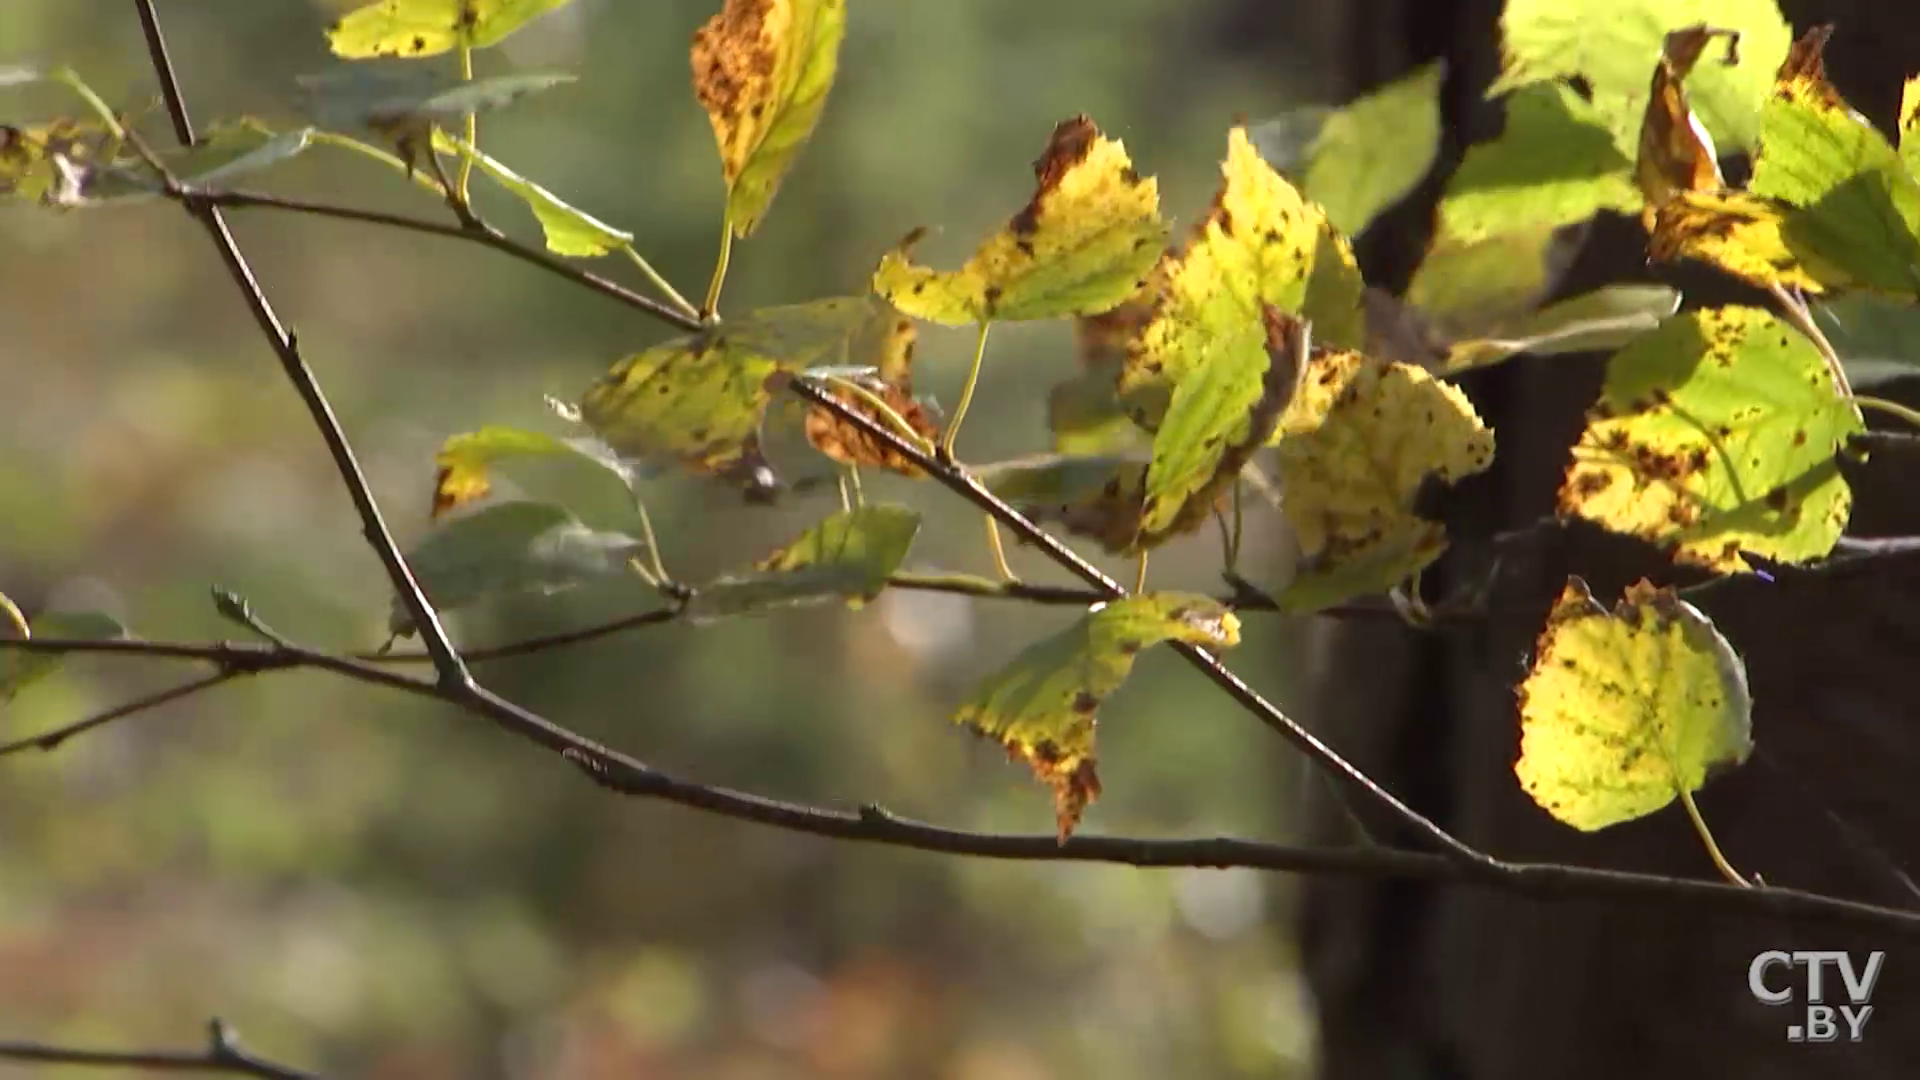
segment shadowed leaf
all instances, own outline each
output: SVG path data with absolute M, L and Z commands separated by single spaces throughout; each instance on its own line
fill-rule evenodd
M 827 518 L 757 565 L 755 574 L 723 577 L 698 589 L 688 612 L 698 622 L 751 612 L 839 599 L 855 608 L 879 595 L 910 549 L 922 521 L 917 512 L 902 506 L 881 504 L 860 507 Z
M 1426 174 L 1438 152 L 1441 130 L 1439 95 L 1444 66 L 1438 61 L 1425 65 L 1331 113 L 1313 143 L 1301 187 L 1305 196 L 1321 206 L 1333 227 L 1350 236 L 1359 234 L 1378 216 L 1410 192 Z
M 1532 669 L 1517 691 L 1521 716 L 1521 754 L 1514 768 L 1523 790 L 1556 819 L 1587 832 L 1656 813 L 1684 792 L 1698 792 L 1714 767 L 1742 763 L 1751 751 L 1751 700 L 1743 661 L 1705 615 L 1666 589 L 1655 589 L 1644 581 L 1632 587 L 1611 613 L 1598 603 L 1580 578 L 1570 578 L 1538 641 Z
M 451 611 L 492 596 L 525 592 L 555 593 L 601 579 L 630 577 L 629 561 L 646 549 L 635 537 L 588 528 L 560 506 L 533 502 L 503 502 L 442 523 L 407 554 L 407 562 L 437 610 Z M 411 618 L 396 598 L 389 623 L 395 635 L 413 632 Z
M 46 613 L 29 621 L 30 638 L 101 641 L 126 638 L 126 630 L 116 619 L 101 613 Z M 0 706 L 25 688 L 57 670 L 66 657 L 58 654 L 0 650 Z M 0 635 L 11 638 L 19 635 L 10 615 L 0 618 Z M 8 602 L 9 612 L 18 614 Z
M 632 473 L 609 448 L 595 439 L 581 438 L 565 439 L 544 433 L 491 425 L 478 431 L 450 436 L 436 455 L 437 470 L 431 516 L 436 518 L 454 508 L 484 498 L 492 489 L 491 472 L 502 463 L 518 459 L 549 458 L 582 461 L 616 477 L 624 486 L 632 486 Z
M 1139 532 L 1149 458 L 1146 454 L 1108 454 L 1086 455 L 1042 455 L 976 467 L 973 473 L 989 490 L 1041 524 L 1057 522 L 1073 534 L 1097 540 L 1106 551 L 1117 554 L 1133 548 Z
M 1062 842 L 1072 833 L 1085 809 L 1101 792 L 1094 753 L 1097 708 L 1126 680 L 1140 651 L 1170 639 L 1213 648 L 1230 648 L 1239 642 L 1239 619 L 1222 605 L 1207 597 L 1181 593 L 1155 593 L 1099 604 L 1068 629 L 1033 644 L 980 686 L 971 700 L 954 714 L 954 721 L 1002 745 L 1011 759 L 1023 761 L 1053 790 L 1058 833 Z
M 1493 328 L 1489 336 L 1453 343 L 1437 373 L 1449 376 L 1496 363 L 1520 354 L 1549 355 L 1618 349 L 1637 337 L 1657 329 L 1663 319 L 1677 311 L 1681 298 L 1675 290 L 1664 286 L 1612 285 L 1569 299 Z

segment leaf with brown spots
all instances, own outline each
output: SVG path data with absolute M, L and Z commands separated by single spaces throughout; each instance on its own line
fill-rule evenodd
M 832 460 L 848 465 L 881 467 L 915 479 L 926 476 L 923 469 L 899 452 L 821 406 L 811 406 L 805 415 L 804 430 L 808 443 Z M 833 372 L 835 380 L 853 383 L 887 405 L 891 417 L 847 386 L 833 386 L 832 393 L 840 401 L 898 434 L 906 435 L 892 418 L 896 417 L 921 438 L 932 442 L 941 433 L 928 408 L 913 396 L 909 387 L 889 382 L 865 370 Z
M 846 20 L 845 0 L 726 0 L 724 7 L 695 34 L 691 52 L 695 91 L 713 126 L 728 192 L 727 218 L 735 236 L 749 237 L 764 217 L 783 178 L 817 124 L 834 81 Z
M 1559 510 L 1673 550 L 1676 559 L 1730 573 L 1746 572 L 1742 549 L 1790 563 L 1828 554 L 1847 523 L 1852 495 L 1833 458 L 1849 436 L 1863 430 L 1860 414 L 1839 392 L 1818 349 L 1790 326 L 1762 308 L 1728 307 L 1681 313 L 1614 356 L 1608 363 L 1605 386 L 1575 447 L 1559 496 Z
M 1683 83 L 1707 47 L 1716 37 L 1727 40 L 1727 64 L 1736 61 L 1739 32 L 1700 25 L 1669 32 L 1653 74 L 1636 163 L 1636 179 L 1648 205 L 1642 210 L 1645 223 L 1651 229 L 1655 212 L 1677 192 L 1719 190 L 1724 184 L 1711 137 L 1693 112 Z
M 380 57 L 418 58 L 439 55 L 460 47 L 483 48 L 496 45 L 531 21 L 566 4 L 569 0 L 376 0 L 344 15 L 326 32 L 334 54 L 349 59 Z
M 1229 609 L 1207 597 L 1181 593 L 1151 593 L 1097 605 L 1070 627 L 1030 646 L 978 688 L 971 701 L 955 712 L 954 721 L 1004 746 L 1010 759 L 1024 761 L 1053 791 L 1058 835 L 1063 842 L 1076 827 L 1086 806 L 1100 794 L 1095 751 L 1096 712 L 1104 701 L 1126 680 L 1140 651 L 1170 639 L 1213 648 L 1230 648 L 1239 642 L 1239 620 Z
M 488 426 L 477 431 L 450 436 L 435 457 L 437 470 L 431 516 L 437 518 L 455 508 L 484 498 L 492 492 L 494 470 L 503 463 L 530 460 L 549 460 L 586 463 L 603 473 L 610 473 L 630 488 L 633 474 L 607 446 L 592 438 L 562 438 L 544 433 L 501 426 Z
M 1445 526 L 1420 513 L 1420 493 L 1432 482 L 1451 484 L 1490 466 L 1495 440 L 1461 390 L 1412 365 L 1378 362 L 1355 352 L 1314 350 L 1301 389 L 1279 423 L 1278 448 L 1283 507 L 1303 558 L 1297 574 L 1278 600 L 1291 610 L 1312 610 L 1396 585 L 1430 564 L 1445 549 Z
M 1123 401 L 1141 427 L 1157 430 L 1179 383 L 1236 342 L 1243 343 L 1242 355 L 1259 355 L 1264 336 L 1263 311 L 1267 306 L 1310 320 L 1316 339 L 1345 347 L 1358 347 L 1364 336 L 1361 302 L 1363 284 L 1349 244 L 1329 223 L 1324 213 L 1261 158 L 1243 127 L 1232 128 L 1221 184 L 1207 218 L 1197 226 L 1184 252 L 1167 254 L 1150 279 L 1144 294 L 1153 314 L 1132 340 L 1118 386 Z
M 874 288 L 908 314 L 937 323 L 957 325 L 1096 314 L 1110 310 L 1135 293 L 1160 254 L 1166 229 L 1159 216 L 1157 181 L 1136 174 L 1121 142 L 1104 137 L 1088 117 L 1078 116 L 1058 124 L 1035 167 L 1037 190 L 1031 201 L 1000 230 L 985 240 L 960 270 L 939 271 L 911 262 L 910 250 L 925 233 L 917 229 L 882 259 L 873 279 Z
M 1513 769 L 1526 794 L 1555 818 L 1585 832 L 1650 815 L 1702 788 L 1715 769 L 1744 762 L 1751 750 L 1751 697 L 1743 661 L 1707 616 L 1671 592 L 1640 581 L 1610 613 L 1579 578 L 1570 577 L 1538 640 L 1531 672 L 1517 690 L 1521 721 L 1521 753 Z
M 868 295 L 762 309 L 688 336 L 668 341 L 619 362 L 580 402 L 581 419 L 619 454 L 633 458 L 673 460 L 702 473 L 760 469 L 759 435 L 770 394 L 766 384 L 771 375 L 820 366 L 904 365 L 905 351 L 896 332 L 900 314 Z
M 1898 149 L 1910 172 L 1920 175 L 1920 74 L 1908 79 L 1904 85 L 1897 126 L 1900 139 Z
M 1654 214 L 1648 252 L 1651 262 L 1668 262 L 1683 258 L 1697 259 L 1758 286 L 1785 285 L 1811 293 L 1822 293 L 1831 285 L 1848 285 L 1847 275 L 1832 266 L 1805 267 L 1789 244 L 1785 233 L 1787 217 L 1795 211 L 1789 206 L 1741 191 L 1677 193 Z

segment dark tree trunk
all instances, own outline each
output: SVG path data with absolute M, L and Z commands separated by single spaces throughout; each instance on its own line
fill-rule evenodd
M 1329 1080 L 1656 1080 L 1712 1078 L 1920 1076 L 1920 949 L 1885 937 L 1727 917 L 1649 904 L 1542 902 L 1455 888 L 1317 880 L 1308 884 L 1299 931 L 1321 1017 L 1321 1075 Z M 1908 666 L 1920 655 L 1920 560 L 1825 583 L 1740 581 L 1702 604 L 1746 658 L 1756 701 L 1756 758 L 1703 790 L 1699 803 L 1734 864 L 1769 881 L 1897 906 L 1920 907 L 1903 869 L 1920 865 L 1920 681 Z M 1548 607 L 1570 571 L 1585 576 L 1604 600 L 1643 575 L 1662 580 L 1666 563 L 1646 548 L 1577 529 L 1504 553 L 1493 609 L 1536 613 L 1433 634 L 1359 622 L 1324 626 L 1316 636 L 1316 690 L 1302 714 L 1369 773 L 1468 842 L 1500 858 L 1574 863 L 1700 877 L 1715 873 L 1678 809 L 1589 836 L 1556 823 L 1531 804 L 1513 777 L 1519 734 L 1513 693 Z M 1350 96 L 1435 57 L 1446 59 L 1444 173 L 1465 146 L 1498 130 L 1498 109 L 1482 100 L 1498 65 L 1498 0 L 1384 0 L 1329 6 L 1242 0 L 1229 6 L 1236 48 L 1298 48 L 1303 27 L 1349 59 L 1340 92 Z M 1493 566 L 1492 537 L 1545 516 L 1602 370 L 1597 357 L 1504 364 L 1467 387 L 1500 439 L 1495 469 L 1455 493 L 1448 517 L 1453 544 L 1430 589 L 1485 580 Z M 1886 950 L 1865 1041 L 1818 1047 L 1787 1042 L 1792 1007 L 1761 1006 L 1747 991 L 1748 962 L 1763 949 Z M 1920 5 L 1881 0 L 1785 3 L 1797 29 L 1835 21 L 1827 67 L 1845 95 L 1885 129 L 1906 75 L 1920 68 Z M 1371 283 L 1404 287 L 1427 239 L 1438 176 L 1358 244 Z M 1920 534 L 1920 505 L 1902 476 L 1920 465 L 1881 457 L 1855 476 L 1854 535 Z M 1595 226 L 1559 292 L 1648 275 L 1638 226 L 1614 219 Z M 1352 842 L 1356 823 L 1328 798 L 1317 798 L 1311 830 L 1320 843 Z M 1692 302 L 1756 301 L 1720 281 L 1669 275 Z M 1362 813 L 1360 824 L 1382 841 L 1412 843 L 1392 823 Z

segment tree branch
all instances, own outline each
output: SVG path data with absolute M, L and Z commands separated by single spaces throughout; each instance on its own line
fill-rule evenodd
M 185 201 L 185 208 L 205 228 L 230 276 L 280 362 L 285 375 L 302 398 L 331 455 L 361 521 L 363 534 L 383 565 L 392 586 L 419 632 L 441 682 L 451 687 L 471 687 L 472 680 L 427 597 L 418 584 L 387 527 L 353 451 L 325 395 L 300 352 L 295 337 L 282 324 L 237 245 L 219 207 Z M 154 0 L 135 0 L 155 75 L 159 79 L 176 136 L 184 147 L 194 145 L 194 132 L 162 35 Z M 169 178 L 168 188 L 178 190 Z
M 153 693 L 55 729 L 9 743 L 0 743 L 0 757 L 32 749 L 51 751 L 68 739 L 93 729 L 199 693 L 230 681 L 244 674 L 238 670 L 224 668 L 211 674 Z
M 274 1063 L 246 1051 L 229 1025 L 216 1018 L 210 1022 L 207 1048 L 199 1051 L 106 1051 L 64 1047 L 29 1041 L 0 1041 L 0 1060 L 96 1067 L 138 1069 L 151 1072 L 189 1072 L 222 1073 L 256 1077 L 262 1080 L 318 1080 L 317 1075 Z

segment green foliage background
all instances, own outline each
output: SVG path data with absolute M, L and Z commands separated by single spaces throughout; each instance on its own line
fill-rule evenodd
M 216 1012 L 273 1057 L 362 1076 L 955 1077 L 1287 1076 L 1310 1052 L 1304 990 L 1283 932 L 1288 883 L 1277 876 L 970 862 L 806 839 L 605 795 L 564 765 L 452 713 L 315 674 L 242 683 L 7 766 L 0 793 L 0 1035 L 117 1044 L 187 1044 Z M 179 638 L 231 636 L 205 593 L 213 582 L 241 592 L 280 630 L 313 643 L 365 648 L 380 641 L 389 598 L 321 446 L 199 231 L 177 208 L 154 205 L 59 215 L 19 209 L 0 220 L 0 581 L 25 604 L 108 605 L 138 633 Z M 856 0 L 833 101 L 763 230 L 735 250 L 727 311 L 859 291 L 879 254 L 914 224 L 945 223 L 921 254 L 949 266 L 1032 191 L 1026 166 L 1059 119 L 1085 110 L 1126 145 L 1182 229 L 1212 196 L 1224 124 L 1281 112 L 1319 75 L 1307 64 L 1225 62 L 1202 34 L 1209 7 L 1136 0 Z M 1051 829 L 1046 791 L 946 718 L 977 679 L 1076 614 L 894 592 L 866 611 L 808 610 L 696 629 L 673 625 L 483 670 L 493 688 L 663 768 L 771 794 L 1021 832 Z M 473 246 L 245 210 L 233 216 L 243 244 L 329 390 L 403 544 L 424 534 L 434 451 L 445 436 L 487 423 L 540 425 L 543 392 L 572 398 L 616 358 L 668 335 L 632 312 Z M 566 68 L 581 80 L 481 122 L 485 148 L 589 212 L 628 230 L 660 271 L 696 295 L 710 268 L 723 196 L 709 127 L 689 88 L 685 43 L 719 0 L 580 1 L 481 58 L 481 74 Z M 1297 761 L 1169 657 L 1153 656 L 1101 716 L 1106 792 L 1086 832 L 1286 834 Z M 331 68 L 321 31 L 339 4 L 163 4 L 174 56 L 198 115 L 289 119 L 293 74 Z M 831 495 L 755 510 L 713 484 L 666 476 L 647 489 L 671 568 L 692 581 L 744 565 L 832 508 Z M 116 0 L 0 4 L 5 59 L 70 62 L 116 105 L 155 95 L 132 8 Z M 1073 369 L 1067 326 L 1003 326 L 966 441 L 971 461 L 1045 449 L 1045 388 Z M 181 676 L 177 667 L 77 661 L 0 711 L 0 738 L 25 735 Z M 444 210 L 371 163 L 315 152 L 275 172 L 274 190 L 436 216 Z M 640 590 L 494 604 L 454 618 L 463 641 L 490 643 L 569 626 L 645 602 Z M 978 514 L 929 491 L 916 561 L 987 571 Z M 1286 705 L 1289 673 L 1282 623 L 1252 622 L 1234 666 Z M 972 334 L 926 329 L 916 385 L 952 405 Z M 1155 556 L 1156 585 L 1205 588 L 1218 553 L 1206 533 Z M 10 92 L 6 107 L 34 117 L 73 108 L 52 88 Z M 523 207 L 488 190 L 483 211 L 537 244 Z

